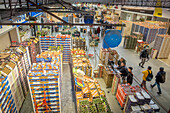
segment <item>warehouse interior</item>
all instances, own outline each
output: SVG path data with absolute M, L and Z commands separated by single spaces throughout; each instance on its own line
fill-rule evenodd
M 170 15 L 170 0 L 77 0 L 0 0 L 0 101 L 0 113 L 91 113 L 170 113 L 170 87 L 169 89 L 170 81 Z

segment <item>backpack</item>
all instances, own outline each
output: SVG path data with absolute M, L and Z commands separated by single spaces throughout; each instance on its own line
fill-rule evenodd
M 160 83 L 164 83 L 165 81 L 166 76 L 166 72 L 163 72 L 161 75 L 160 79 Z
M 145 58 L 147 58 L 148 54 L 147 51 L 144 50 L 140 53 L 140 57 Z
M 151 73 L 148 71 L 148 75 L 146 79 L 146 81 L 151 81 L 153 77 L 152 70 Z

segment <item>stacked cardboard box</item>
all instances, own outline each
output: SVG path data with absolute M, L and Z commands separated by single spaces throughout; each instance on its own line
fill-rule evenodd
M 109 68 L 104 67 L 103 70 L 103 75 L 106 86 L 106 88 L 108 88 L 112 86 L 113 79 L 114 75 L 114 73 L 109 70 Z
M 30 91 L 33 104 L 34 112 L 61 112 L 61 102 L 60 98 L 61 98 L 60 94 L 61 72 L 62 69 L 61 64 L 61 59 L 62 55 L 61 52 L 56 52 L 53 56 L 53 58 L 51 62 L 39 63 L 34 63 L 32 66 L 31 70 L 28 75 Z M 39 106 L 39 103 L 41 103 L 41 106 Z
M 159 58 L 163 58 L 167 59 L 169 57 L 170 51 L 170 43 L 169 45 L 170 41 L 170 35 L 157 35 L 156 40 L 155 38 L 155 42 L 153 48 L 154 49 L 156 49 L 158 51 L 156 57 Z
M 1 72 L 0 79 L 0 93 L 1 91 L 0 95 L 1 99 L 0 100 L 1 104 L 0 102 L 0 112 L 3 113 L 17 113 L 17 111 L 13 96 L 12 97 L 11 91 L 10 84 L 9 86 L 8 76 L 5 77 L 4 74 L 3 76 Z
M 16 64 L 12 61 L 11 61 L 7 63 L 3 66 L 3 67 L 1 71 L 1 74 L 5 77 L 7 77 L 7 81 L 8 81 L 10 87 L 10 91 L 12 95 L 11 99 L 12 98 L 13 98 L 16 108 L 17 112 L 19 112 L 21 107 L 24 100 L 24 96 L 20 81 L 19 77 L 18 68 Z M 4 97 L 7 99 L 9 98 Z
M 16 62 L 18 68 L 19 76 L 22 88 L 25 98 L 27 94 L 29 88 L 28 87 L 28 82 L 27 77 L 26 66 L 24 62 L 24 60 L 22 56 L 16 53 L 14 53 L 11 55 L 11 59 Z
M 126 49 L 135 49 L 137 42 L 137 37 L 132 35 L 128 35 L 130 36 L 125 36 L 124 43 L 123 47 Z
M 135 32 L 139 32 L 143 34 L 144 36 L 143 37 L 143 41 L 145 41 L 149 43 L 149 44 L 154 41 L 157 34 L 166 34 L 167 32 L 167 27 L 160 26 L 148 23 L 149 22 L 134 22 L 132 26 L 132 33 Z
M 108 61 L 109 59 L 112 60 L 116 65 L 119 57 L 119 56 L 117 52 L 118 51 L 111 49 L 113 50 L 109 50 L 107 49 L 101 48 L 100 51 L 100 56 L 99 57 L 100 59 L 99 63 L 104 65 L 108 65 Z
M 118 85 L 120 82 L 121 76 L 119 74 L 115 74 L 113 79 L 111 92 L 114 96 L 115 94 L 116 96 Z

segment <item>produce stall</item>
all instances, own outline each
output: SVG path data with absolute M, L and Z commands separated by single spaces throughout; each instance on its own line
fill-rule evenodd
M 92 67 L 89 60 L 86 55 L 86 52 L 84 50 L 78 49 L 72 49 L 71 55 L 72 53 L 72 59 L 73 67 L 76 69 L 81 69 L 85 74 L 87 76 L 91 77 L 92 75 Z
M 76 93 L 76 97 L 77 109 L 78 113 L 87 113 L 89 112 L 96 113 L 111 112 L 110 108 L 105 97 L 105 94 L 100 87 L 100 86 L 96 79 L 92 79 L 92 78 L 85 75 L 83 71 L 74 68 L 73 70 L 74 80 L 74 86 Z

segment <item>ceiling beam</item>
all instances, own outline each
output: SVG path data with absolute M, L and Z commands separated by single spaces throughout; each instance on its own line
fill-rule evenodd
M 64 23 L 70 24 L 69 23 L 60 18 L 54 14 L 49 11 L 48 11 L 42 7 L 29 0 L 25 0 L 35 6 L 37 7 L 35 8 L 41 9 L 45 12 L 46 12 L 57 19 L 63 22 Z
M 121 26 L 125 27 L 127 25 L 123 24 L 86 24 L 72 23 L 74 24 L 66 23 L 0 23 L 0 25 L 65 25 L 78 26 Z

